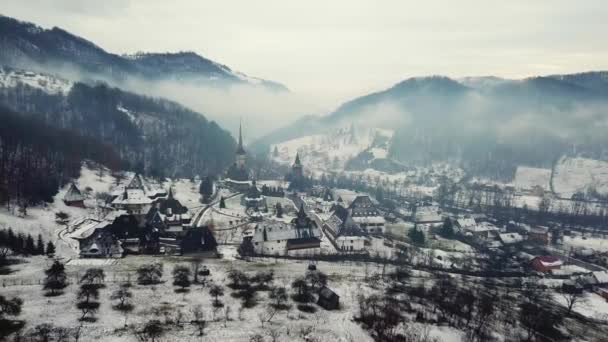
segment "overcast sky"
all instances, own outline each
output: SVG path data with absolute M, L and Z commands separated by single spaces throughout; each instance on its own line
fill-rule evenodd
M 337 105 L 340 101 L 387 87 L 407 77 L 440 74 L 456 77 L 471 75 L 494 75 L 517 78 L 532 75 L 608 69 L 608 5 L 605 0 L 536 0 L 405 1 L 401 0 L 241 0 L 204 1 L 200 0 L 145 1 L 113 0 L 2 0 L 1 13 L 21 19 L 34 22 L 44 27 L 58 26 L 90 40 L 113 53 L 131 53 L 139 51 L 170 51 L 191 50 L 243 72 L 283 83 L 296 92 L 318 98 L 319 102 Z

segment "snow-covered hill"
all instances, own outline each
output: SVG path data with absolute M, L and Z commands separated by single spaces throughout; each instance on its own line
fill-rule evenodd
M 579 157 L 574 158 L 562 157 L 558 162 L 555 168 L 553 179 L 554 190 L 559 196 L 569 198 L 574 194 L 578 192 L 584 192 L 592 188 L 598 192 L 604 194 L 608 193 L 608 162 L 597 160 Z
M 388 144 L 378 142 L 390 140 L 393 134 L 391 130 L 376 128 L 358 128 L 353 126 L 333 130 L 329 133 L 306 136 L 271 145 L 271 153 L 274 160 L 280 163 L 289 165 L 294 161 L 296 153 L 299 153 L 301 160 L 306 167 L 314 172 L 343 171 L 347 161 L 364 151 L 368 150 L 377 158 L 386 158 L 388 154 Z M 278 153 L 275 155 L 275 146 Z
M 46 93 L 51 94 L 67 94 L 73 86 L 72 82 L 56 76 L 40 73 L 4 67 L 0 67 L 0 88 L 9 88 L 18 87 L 20 84 L 29 86 L 41 90 Z

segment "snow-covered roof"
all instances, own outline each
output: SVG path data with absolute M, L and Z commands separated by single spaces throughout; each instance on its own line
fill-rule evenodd
M 608 284 L 608 272 L 606 271 L 597 271 L 593 272 L 593 277 L 597 280 L 598 284 Z
M 364 217 L 361 216 L 357 217 L 352 217 L 353 221 L 359 224 L 383 224 L 385 223 L 385 219 L 381 216 L 370 216 Z
M 83 201 L 85 198 L 82 194 L 80 190 L 78 189 L 74 183 L 71 183 L 63 199 L 67 202 L 74 202 Z
M 535 258 L 542 265 L 546 267 L 552 267 L 559 266 L 563 265 L 563 263 L 559 258 L 552 256 L 540 256 Z
M 523 236 L 518 233 L 502 233 L 504 234 L 499 234 L 499 237 L 501 241 L 505 244 L 510 244 L 517 243 L 523 241 Z
M 146 194 L 142 189 L 126 189 L 123 193 L 113 200 L 111 204 L 122 204 L 126 205 L 131 204 L 137 204 L 141 205 L 150 204 L 153 202 Z
M 78 240 L 85 239 L 91 236 L 98 229 L 105 228 L 113 223 L 105 220 L 101 221 L 93 219 L 89 219 L 85 224 L 85 222 L 75 230 L 69 234 L 69 237 Z
M 477 224 L 473 218 L 461 218 L 456 220 L 456 224 L 461 228 L 466 229 L 471 228 L 476 226 Z

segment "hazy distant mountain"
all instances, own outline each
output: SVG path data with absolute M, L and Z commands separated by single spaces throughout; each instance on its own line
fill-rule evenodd
M 360 97 L 347 102 L 329 115 L 300 122 L 276 131 L 259 141 L 262 146 L 305 135 L 316 134 L 329 129 L 355 123 L 369 127 L 387 128 L 396 130 L 392 140 L 389 156 L 403 162 L 419 163 L 452 160 L 471 170 L 485 175 L 508 178 L 518 164 L 536 165 L 550 167 L 553 161 L 576 146 L 577 153 L 585 153 L 598 158 L 606 158 L 608 154 L 605 130 L 608 121 L 607 72 L 590 72 L 581 74 L 534 77 L 521 80 L 509 80 L 496 77 L 469 77 L 457 80 L 439 76 L 411 78 L 401 82 L 388 89 Z
M 78 78 L 101 78 L 111 81 L 121 82 L 129 78 L 148 80 L 179 80 L 217 86 L 233 84 L 249 84 L 279 91 L 287 91 L 286 87 L 278 83 L 250 77 L 232 70 L 228 67 L 205 58 L 193 52 L 163 53 L 142 53 L 122 56 L 110 53 L 91 42 L 59 28 L 44 29 L 31 23 L 24 22 L 4 16 L 0 16 L 0 65 L 4 65 L 31 70 L 48 71 L 49 69 L 56 73 L 72 79 L 78 74 Z

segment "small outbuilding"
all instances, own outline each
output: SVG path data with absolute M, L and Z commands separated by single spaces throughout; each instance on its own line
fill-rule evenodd
M 66 205 L 71 206 L 83 208 L 85 208 L 84 202 L 85 198 L 81 192 L 76 186 L 74 183 L 71 183 L 69 187 L 64 196 L 63 200 Z
M 339 296 L 334 292 L 330 289 L 324 286 L 319 291 L 317 304 L 327 310 L 335 310 L 339 308 Z

